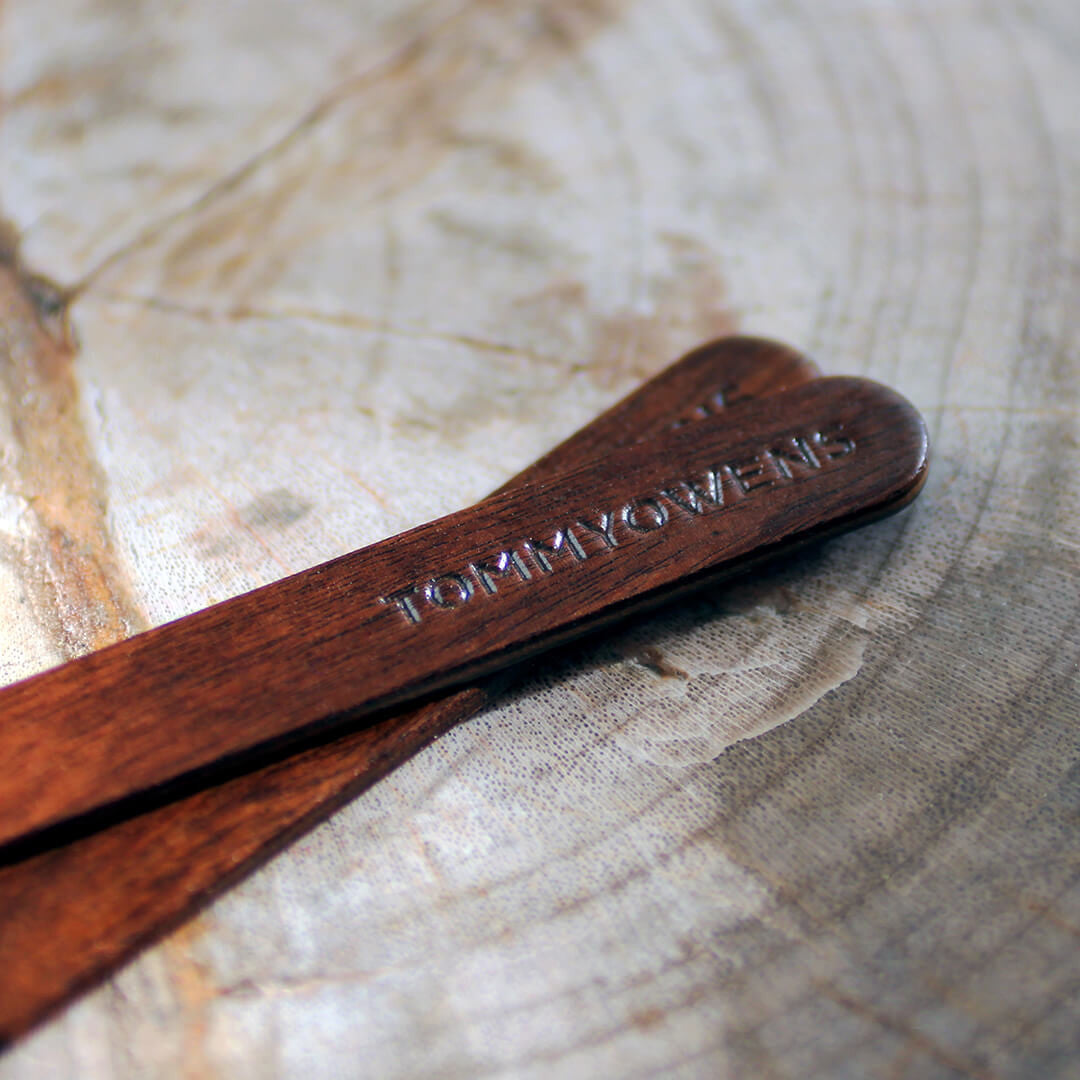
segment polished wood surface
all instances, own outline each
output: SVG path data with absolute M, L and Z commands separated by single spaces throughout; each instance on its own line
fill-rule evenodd
M 523 484 L 467 509 L 77 660 L 0 692 L 0 753 L 10 771 L 0 799 L 0 843 L 178 781 L 205 782 L 242 768 L 252 753 L 339 728 L 392 706 L 495 670 L 665 599 L 669 593 L 717 580 L 752 561 L 874 519 L 906 505 L 926 480 L 927 436 L 920 416 L 897 394 L 864 380 L 834 377 L 815 381 L 612 452 L 553 479 Z
M 108 972 L 132 953 L 205 905 L 212 897 L 453 726 L 484 708 L 503 687 L 505 675 L 393 715 L 323 746 L 316 747 L 33 856 L 0 867 L 0 970 L 0 1038 L 11 1039 Z M 809 359 L 775 342 L 733 337 L 702 346 L 670 366 L 533 464 L 505 488 L 562 472 L 599 453 L 716 414 L 734 404 L 802 384 L 820 373 Z

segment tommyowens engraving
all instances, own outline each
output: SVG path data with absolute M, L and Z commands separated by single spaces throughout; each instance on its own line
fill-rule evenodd
M 495 597 L 506 584 L 519 588 L 557 571 L 558 566 L 582 562 L 611 552 L 635 536 L 663 530 L 675 514 L 691 520 L 724 507 L 729 500 L 749 499 L 778 485 L 796 482 L 821 471 L 834 461 L 854 453 L 857 446 L 838 424 L 806 435 L 796 434 L 778 441 L 754 455 L 705 469 L 702 474 L 672 483 L 654 492 L 631 499 L 613 511 L 599 511 L 590 519 L 584 516 L 552 529 L 546 538 L 524 537 L 491 554 L 476 557 L 464 567 L 441 571 L 428 578 L 377 598 L 381 604 L 394 606 L 407 622 L 418 625 L 430 613 L 455 610 L 484 597 Z

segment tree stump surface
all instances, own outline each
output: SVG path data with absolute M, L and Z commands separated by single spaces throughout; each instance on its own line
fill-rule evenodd
M 0 8 L 0 680 L 10 681 L 472 503 L 696 342 L 731 331 L 777 337 L 809 352 L 827 373 L 867 374 L 903 391 L 929 419 L 933 459 L 925 494 L 906 513 L 537 664 L 527 684 L 428 749 L 0 1058 L 0 1078 L 355 1076 L 1068 1077 L 1080 1052 L 1080 424 L 1080 11 L 1073 2 L 748 0 L 265 1 L 193 0 L 180 6 L 10 0 Z

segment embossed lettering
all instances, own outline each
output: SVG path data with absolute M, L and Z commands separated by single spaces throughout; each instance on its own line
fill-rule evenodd
M 683 481 L 677 486 L 685 489 L 685 493 L 674 488 L 666 488 L 660 493 L 677 507 L 692 515 L 697 515 L 703 512 L 706 502 L 719 506 L 723 504 L 723 495 L 720 475 L 714 469 L 707 472 L 707 485 L 691 480 Z
M 788 479 L 794 478 L 796 469 L 801 468 L 815 470 L 820 468 L 821 464 L 810 448 L 806 440 L 798 436 L 789 439 L 783 444 L 771 447 L 767 452 L 774 462 L 776 467 L 782 476 Z
M 726 387 L 717 391 L 708 399 L 680 417 L 671 425 L 671 429 L 675 430 L 701 420 L 706 419 L 722 411 L 729 404 L 728 395 L 734 387 Z
M 725 485 L 738 501 L 781 483 L 802 481 L 856 451 L 856 443 L 836 423 L 807 436 L 796 434 L 777 440 L 752 457 L 728 463 L 627 502 L 615 513 L 601 513 L 596 522 L 578 519 L 573 526 L 554 530 L 549 540 L 525 539 L 492 555 L 467 562 L 462 573 L 449 572 L 436 575 L 420 587 L 410 586 L 377 598 L 381 604 L 394 606 L 410 624 L 417 624 L 430 612 L 424 611 L 421 599 L 434 608 L 452 612 L 466 605 L 480 589 L 489 596 L 500 596 L 500 586 L 508 576 L 525 584 L 538 579 L 521 554 L 529 556 L 542 576 L 551 574 L 561 566 L 587 562 L 590 554 L 583 545 L 584 532 L 600 540 L 603 553 L 621 547 L 620 540 L 632 549 L 635 536 L 658 531 L 672 520 L 672 511 L 681 511 L 692 520 L 726 504 Z M 624 526 L 618 538 L 614 529 Z M 565 556 L 557 566 L 555 556 Z
M 769 460 L 764 458 L 759 454 L 754 457 L 743 462 L 728 465 L 727 470 L 738 485 L 741 491 L 746 494 L 758 488 L 770 486 L 777 481 L 764 473 Z
M 454 573 L 448 573 L 432 579 L 424 586 L 424 594 L 428 601 L 441 608 L 450 609 L 459 607 L 470 600 L 474 593 L 473 585 L 467 578 L 460 574 Z
M 410 623 L 418 623 L 422 620 L 420 613 L 412 598 L 419 590 L 413 586 L 378 598 L 380 604 L 394 604 Z
M 612 531 L 613 516 L 606 512 L 600 514 L 599 524 L 595 525 L 581 519 L 576 522 L 580 527 L 597 536 L 603 541 L 607 550 L 613 549 L 618 546 L 618 542 Z
M 621 514 L 622 520 L 631 530 L 641 533 L 651 532 L 665 525 L 669 519 L 668 511 L 656 498 L 646 497 L 637 499 L 623 507 Z
M 571 529 L 562 530 L 557 530 L 549 543 L 531 539 L 524 541 L 523 547 L 531 554 L 541 571 L 546 574 L 553 572 L 553 566 L 550 557 L 563 552 L 569 552 L 577 562 L 585 559 L 587 555 Z
M 483 589 L 490 595 L 496 594 L 498 590 L 494 579 L 495 575 L 503 577 L 512 572 L 516 573 L 520 580 L 525 581 L 531 579 L 531 573 L 519 554 L 513 550 L 503 550 L 491 559 L 470 563 L 470 569 Z
M 834 425 L 815 433 L 812 438 L 814 444 L 827 459 L 834 459 L 846 456 L 854 452 L 856 445 L 852 439 L 843 433 L 842 425 Z

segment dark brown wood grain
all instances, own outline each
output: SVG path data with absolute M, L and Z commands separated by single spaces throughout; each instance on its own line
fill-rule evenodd
M 0 694 L 0 757 L 10 771 L 0 799 L 0 843 L 183 779 L 239 771 L 251 754 L 320 733 L 492 671 L 659 601 L 676 588 L 693 587 L 742 567 L 748 561 L 846 528 L 904 505 L 923 482 L 926 460 L 926 430 L 914 409 L 895 393 L 863 379 L 822 379 L 623 449 L 549 481 L 528 483 L 460 511 L 16 684 Z
M 105 828 L 83 838 L 0 869 L 0 969 L 0 1040 L 13 1038 L 83 988 L 104 976 L 133 952 L 166 931 L 346 801 L 353 798 L 456 723 L 475 714 L 489 702 L 496 687 L 491 679 L 388 717 L 364 729 Z M 675 363 L 535 463 L 505 487 L 564 471 L 606 449 L 712 414 L 727 406 L 804 383 L 818 374 L 816 367 L 799 353 L 775 343 L 751 338 L 728 338 L 702 346 Z
M 0 1041 L 12 1039 L 186 917 L 344 803 L 358 795 L 454 725 L 483 709 L 505 681 L 502 676 L 393 714 L 368 727 L 131 818 L 0 869 L 0 1023 Z M 819 374 L 813 362 L 785 346 L 759 339 L 734 337 L 705 344 L 670 366 L 508 483 L 506 487 L 562 472 L 608 449 L 708 416 L 731 405 L 805 383 Z

